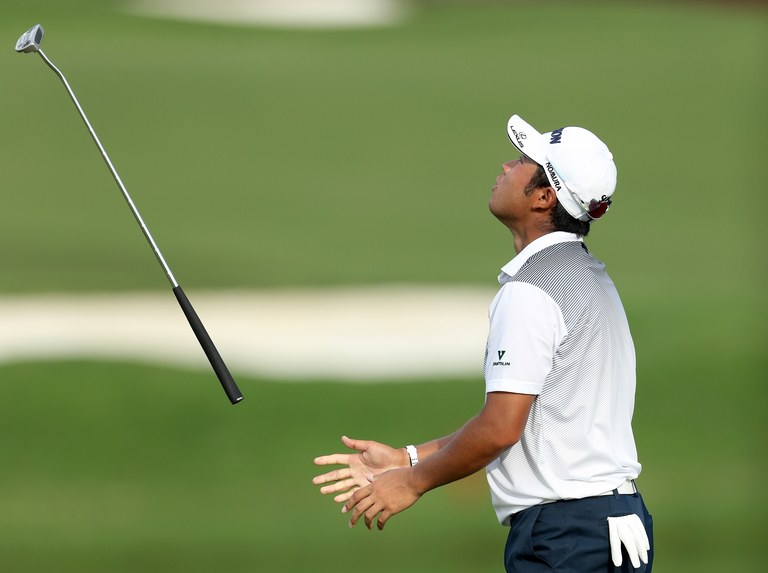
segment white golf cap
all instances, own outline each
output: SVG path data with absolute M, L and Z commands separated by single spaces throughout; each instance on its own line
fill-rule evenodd
M 595 135 L 589 131 L 580 127 L 566 127 L 542 134 L 517 115 L 513 115 L 508 121 L 507 132 L 511 142 L 518 150 L 543 167 L 552 186 L 556 191 L 558 200 L 569 214 L 575 218 L 584 221 L 600 218 L 608 210 L 616 185 L 617 173 L 612 154 L 604 143 Z

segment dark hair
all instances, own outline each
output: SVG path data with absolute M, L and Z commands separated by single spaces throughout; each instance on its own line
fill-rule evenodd
M 583 237 L 588 235 L 590 228 L 590 221 L 582 221 L 571 216 L 565 209 L 559 201 L 551 212 L 551 222 L 556 231 L 564 231 L 574 233 Z
M 555 231 L 562 231 L 574 233 L 586 237 L 590 229 L 590 222 L 578 220 L 568 213 L 558 200 L 555 206 L 551 212 L 551 222 Z M 542 166 L 537 164 L 537 169 L 524 191 L 525 195 L 530 195 L 535 189 L 550 186 L 550 183 Z M 532 161 L 531 160 L 524 156 L 524 160 Z
M 544 168 L 540 165 L 536 164 L 537 168 L 534 174 L 524 190 L 526 196 L 530 195 L 535 189 L 550 186 L 550 183 L 546 175 Z M 521 158 L 523 162 L 535 163 L 531 159 L 524 155 Z

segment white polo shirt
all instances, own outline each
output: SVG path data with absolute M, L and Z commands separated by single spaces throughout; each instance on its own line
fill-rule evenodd
M 490 326 L 485 363 L 486 392 L 509 392 L 537 395 L 520 441 L 486 467 L 495 510 L 500 523 L 507 525 L 512 514 L 532 506 L 557 500 L 576 499 L 600 494 L 615 488 L 625 480 L 637 478 L 640 471 L 631 425 L 635 390 L 635 352 L 626 317 L 618 294 L 603 265 L 588 252 L 580 237 L 571 233 L 553 232 L 531 243 L 503 268 L 499 280 L 501 288 L 490 307 Z

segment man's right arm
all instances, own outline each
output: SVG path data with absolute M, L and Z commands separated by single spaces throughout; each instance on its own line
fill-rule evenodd
M 441 446 L 441 440 L 425 444 L 425 449 L 430 455 L 413 467 L 395 469 L 381 473 L 371 478 L 371 483 L 359 488 L 347 498 L 342 513 L 351 512 L 349 524 L 353 527 L 362 518 L 368 528 L 372 528 L 375 521 L 378 528 L 382 529 L 391 517 L 413 505 L 425 493 L 435 488 L 468 476 L 484 467 L 504 451 L 519 441 L 531 407 L 536 397 L 532 395 L 500 392 L 488 393 L 486 402 L 481 412 L 469 421 L 446 443 Z

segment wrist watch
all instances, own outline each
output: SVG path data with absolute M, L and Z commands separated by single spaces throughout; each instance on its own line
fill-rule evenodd
M 417 465 L 419 461 L 418 456 L 417 448 L 413 445 L 407 445 L 405 448 L 410 461 L 410 465 L 413 466 Z

